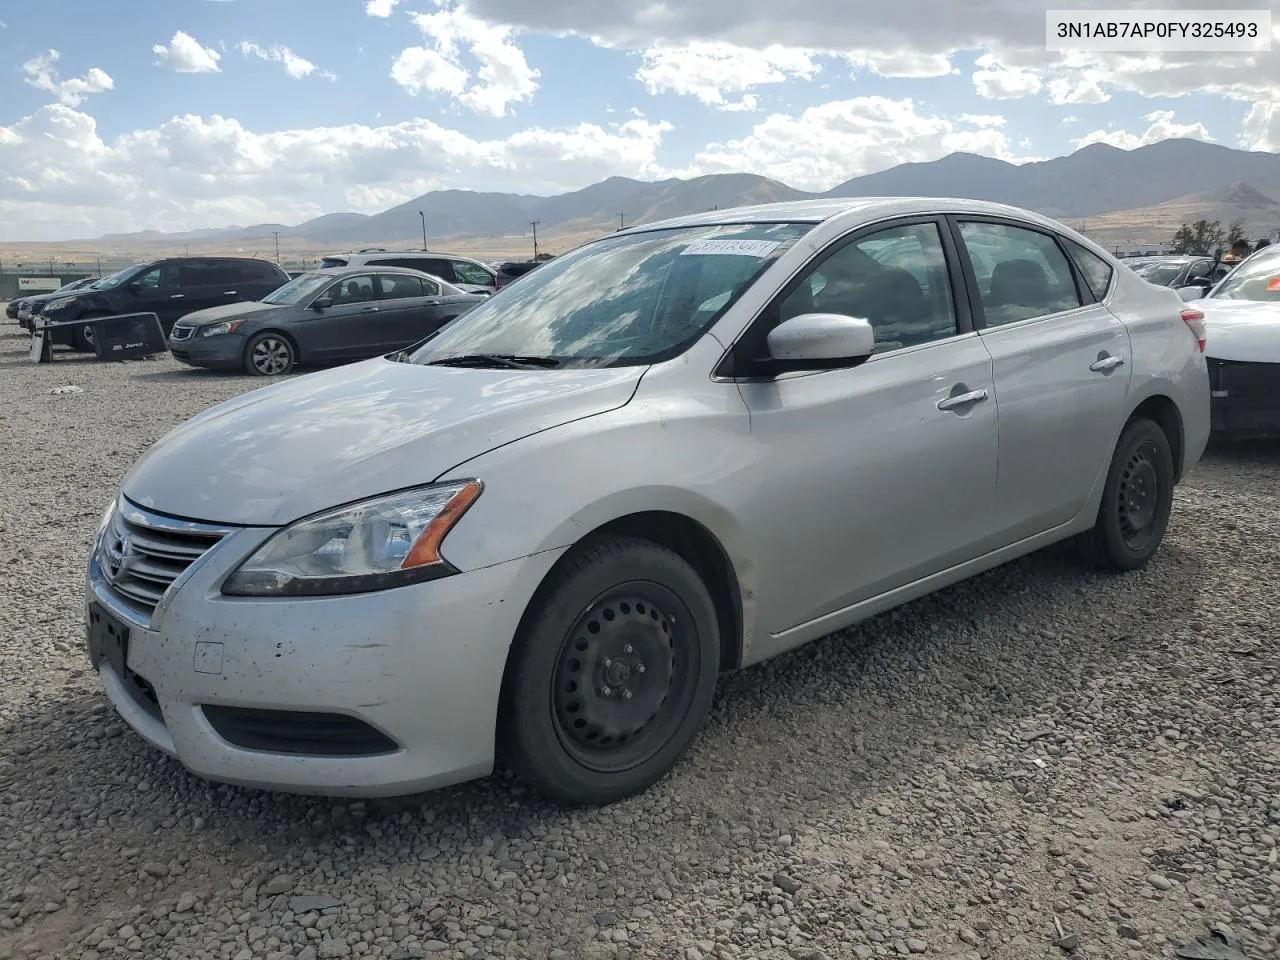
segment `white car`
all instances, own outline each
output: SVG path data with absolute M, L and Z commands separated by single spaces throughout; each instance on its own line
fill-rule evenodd
M 1204 297 L 1198 297 L 1193 290 L 1183 294 L 1191 306 L 1203 313 L 1207 340 L 1206 351 L 1210 379 L 1212 432 L 1224 439 L 1261 439 L 1280 438 L 1280 246 L 1267 246 L 1242 262 Z
M 410 793 L 486 774 L 502 759 L 543 792 L 570 803 L 606 803 L 642 790 L 667 773 L 691 743 L 709 710 L 717 678 L 1055 542 L 1074 537 L 1088 560 L 1114 570 L 1137 570 L 1155 555 L 1169 522 L 1175 484 L 1200 457 L 1209 433 L 1209 395 L 1199 318 L 1172 290 L 1147 284 L 1093 243 L 1056 222 L 1007 206 L 959 200 L 874 198 L 808 201 L 710 212 L 614 233 L 546 263 L 406 351 L 258 389 L 200 414 L 161 439 L 129 472 L 104 515 L 87 570 L 88 654 L 118 712 L 148 741 L 212 780 L 342 796 Z

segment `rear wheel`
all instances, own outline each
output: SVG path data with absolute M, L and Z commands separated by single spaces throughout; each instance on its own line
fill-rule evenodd
M 680 556 L 656 544 L 633 538 L 613 538 L 579 549 L 556 573 L 529 616 L 514 649 L 504 692 L 500 746 L 503 758 L 524 779 L 544 793 L 566 804 L 606 804 L 640 792 L 664 776 L 691 744 L 709 709 L 719 669 L 718 626 L 712 599 L 698 575 Z
M 1126 571 L 1144 567 L 1160 546 L 1166 531 L 1171 511 L 1175 471 L 1169 440 L 1160 426 L 1151 420 L 1135 419 L 1126 426 L 1114 452 L 1095 526 L 1076 539 L 1082 556 L 1092 564 L 1107 569 Z
M 291 342 L 285 337 L 276 333 L 266 332 L 258 334 L 250 339 L 245 350 L 245 369 L 249 374 L 259 376 L 278 376 L 288 373 L 296 364 L 296 352 Z

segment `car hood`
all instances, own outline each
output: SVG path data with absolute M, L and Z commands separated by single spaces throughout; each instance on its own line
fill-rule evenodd
M 1220 360 L 1280 363 L 1280 302 L 1265 302 L 1206 298 L 1193 301 L 1189 304 L 1205 314 L 1206 341 L 1206 356 Z
M 551 370 L 476 369 L 418 366 L 380 358 L 297 378 L 256 390 L 207 410 L 170 432 L 143 455 L 122 481 L 123 495 L 145 508 L 181 517 L 218 523 L 277 526 L 321 510 L 414 485 L 430 483 L 457 464 L 534 433 L 626 405 L 646 367 Z
M 276 311 L 285 311 L 297 308 L 287 305 L 270 304 L 253 301 L 242 301 L 202 309 L 183 315 L 179 322 L 183 326 L 195 327 L 235 318 L 239 318 Z

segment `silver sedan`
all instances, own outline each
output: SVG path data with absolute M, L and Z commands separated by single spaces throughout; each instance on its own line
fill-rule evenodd
M 1169 522 L 1173 487 L 1202 454 L 1209 431 L 1209 395 L 1200 312 L 1123 268 L 1099 246 L 1052 220 L 1002 205 L 933 199 L 845 199 L 723 210 L 620 231 L 547 263 L 409 350 L 264 388 L 208 410 L 161 439 L 130 471 L 104 514 L 87 570 L 88 652 L 117 710 L 142 737 L 209 779 L 303 792 L 354 796 L 408 793 L 484 775 L 503 761 L 548 795 L 568 803 L 606 803 L 645 789 L 674 766 L 706 718 L 717 678 L 1055 542 L 1072 538 L 1089 562 L 1120 571 L 1140 568 L 1155 555 Z

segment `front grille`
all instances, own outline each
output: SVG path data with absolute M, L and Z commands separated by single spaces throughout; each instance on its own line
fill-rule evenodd
M 324 757 L 355 757 L 385 755 L 398 749 L 396 743 L 380 731 L 360 719 L 340 714 L 231 707 L 205 704 L 201 709 L 216 732 L 229 743 L 245 749 L 263 752 Z
M 1280 406 L 1280 363 L 1215 360 L 1209 360 L 1211 385 L 1214 391 L 1225 391 L 1230 398 L 1269 401 L 1271 406 Z
M 176 325 L 171 330 L 170 339 L 177 341 L 186 340 L 191 338 L 194 328 Z
M 99 549 L 98 560 L 102 573 L 112 591 L 133 609 L 149 616 L 172 583 L 231 530 L 227 528 L 170 518 L 144 510 L 122 498 L 103 534 Z

